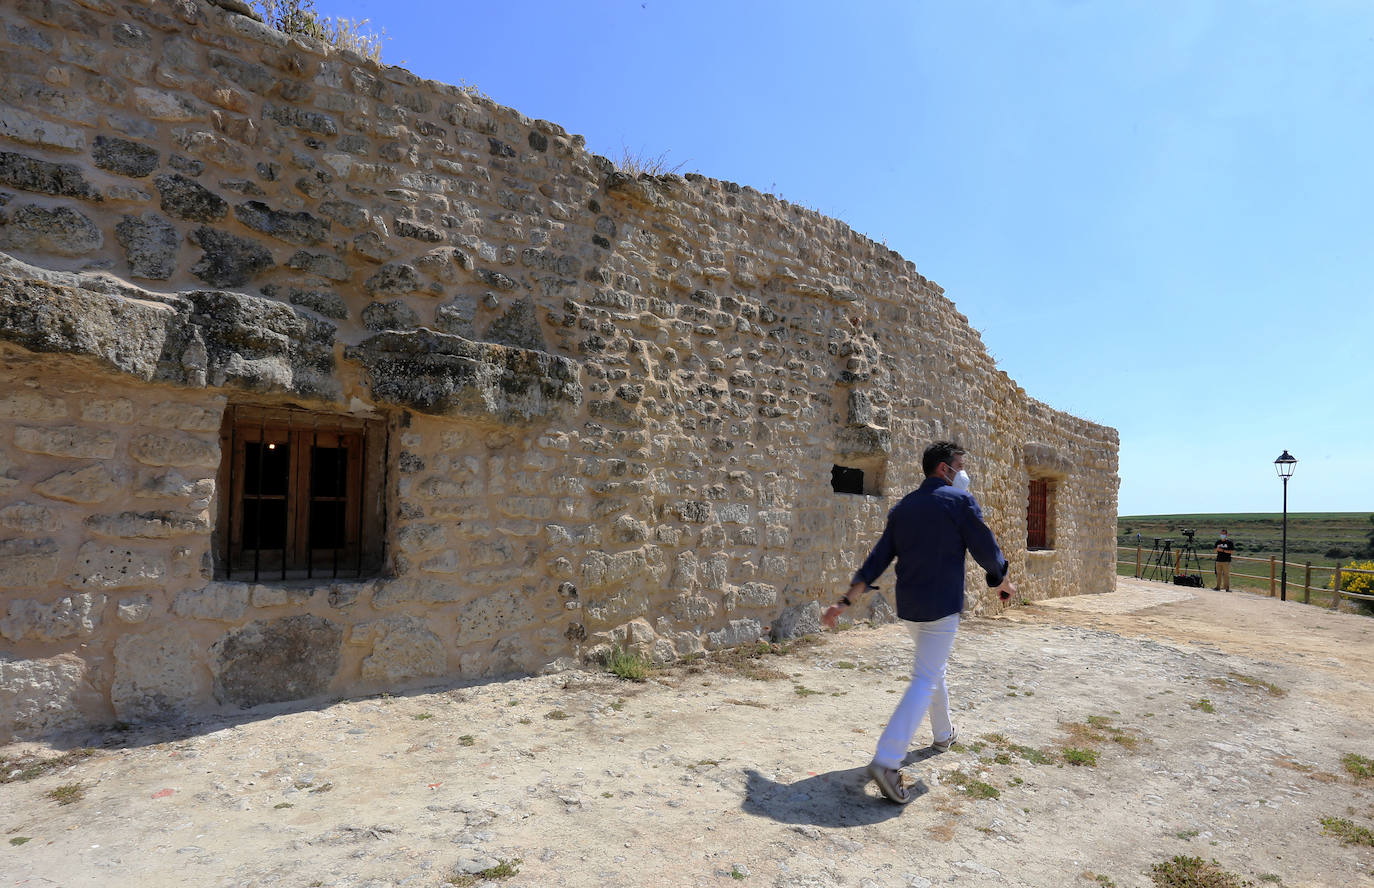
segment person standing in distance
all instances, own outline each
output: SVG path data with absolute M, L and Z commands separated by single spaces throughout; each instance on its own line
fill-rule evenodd
M 1230 541 L 1227 530 L 1223 527 L 1214 548 L 1215 554 L 1215 571 L 1216 585 L 1214 585 L 1214 591 L 1224 590 L 1230 592 L 1230 573 L 1232 557 L 1235 547 L 1234 543 Z
M 897 562 L 895 593 L 898 617 L 905 622 L 916 647 L 911 681 L 881 737 L 868 772 L 886 798 L 901 805 L 914 797 L 903 783 L 900 768 L 914 733 L 929 711 L 935 750 L 947 751 L 958 735 L 950 716 L 945 678 L 947 660 L 953 645 L 964 602 L 966 551 L 985 569 L 988 586 L 997 589 L 1004 600 L 1017 592 L 1008 575 L 1008 565 L 991 530 L 985 524 L 977 501 L 968 491 L 964 449 L 954 442 L 937 441 L 925 449 L 922 465 L 926 480 L 891 509 L 883 533 L 862 566 L 856 572 L 848 592 L 822 615 L 822 624 L 831 628 L 859 593 L 869 590 L 895 557 Z

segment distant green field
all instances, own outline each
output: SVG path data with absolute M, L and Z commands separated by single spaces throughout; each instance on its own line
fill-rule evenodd
M 1269 557 L 1279 558 L 1282 546 L 1282 513 L 1226 513 L 1200 514 L 1119 516 L 1117 532 L 1118 549 L 1118 574 L 1133 575 L 1135 567 L 1134 548 L 1139 541 L 1147 562 L 1158 538 L 1160 547 L 1167 539 L 1175 552 L 1186 542 L 1182 529 L 1195 530 L 1195 545 L 1205 584 L 1213 584 L 1212 548 L 1222 527 L 1227 527 L 1238 557 L 1233 567 L 1233 587 L 1268 593 Z M 1374 512 L 1312 513 L 1288 513 L 1288 578 L 1289 598 L 1300 598 L 1306 563 L 1313 565 L 1312 586 L 1327 586 L 1331 568 L 1358 560 L 1374 560 L 1370 537 L 1374 532 Z M 1312 604 L 1330 602 L 1328 597 L 1314 592 Z M 1262 561 L 1248 561 L 1244 558 L 1258 558 Z

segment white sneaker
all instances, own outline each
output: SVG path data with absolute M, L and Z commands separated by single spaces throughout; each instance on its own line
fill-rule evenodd
M 943 753 L 949 750 L 958 738 L 958 731 L 956 727 L 949 737 L 944 740 L 937 740 L 932 743 L 932 747 L 935 751 Z

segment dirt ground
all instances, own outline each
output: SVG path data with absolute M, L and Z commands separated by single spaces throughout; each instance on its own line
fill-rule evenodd
M 963 623 L 949 670 L 960 745 L 935 755 L 923 725 L 904 768 L 924 793 L 905 808 L 882 801 L 862 772 L 910 668 L 910 639 L 899 626 L 850 629 L 780 654 L 679 666 L 637 684 L 599 673 L 572 673 L 349 701 L 306 712 L 274 706 L 183 727 L 177 734 L 147 729 L 73 738 L 67 746 L 16 745 L 0 750 L 8 761 L 94 746 L 94 753 L 37 776 L 0 784 L 0 886 L 598 886 L 766 885 L 781 888 L 980 886 L 1154 886 L 1151 868 L 1180 855 L 1201 858 L 1257 886 L 1374 886 L 1374 846 L 1343 843 L 1331 818 L 1374 829 L 1374 779 L 1359 779 L 1342 762 L 1351 753 L 1374 759 L 1374 620 L 1261 598 L 1123 579 L 1116 593 L 1059 599 Z

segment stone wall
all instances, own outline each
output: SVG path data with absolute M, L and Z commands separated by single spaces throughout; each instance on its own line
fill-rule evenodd
M 570 666 L 614 641 L 663 659 L 815 626 L 817 601 L 835 597 L 880 531 L 888 507 L 920 481 L 919 452 L 930 439 L 953 436 L 969 447 L 976 492 L 1029 598 L 1114 588 L 1117 433 L 1036 402 L 996 367 L 964 316 L 914 265 L 836 221 L 749 188 L 698 176 L 629 177 L 560 128 L 448 86 L 268 29 L 251 18 L 202 0 L 14 0 L 0 15 L 0 741 L 101 721 L 176 717 L 209 706 L 246 706 Z M 232 500 L 224 417 L 238 405 L 283 406 L 374 421 L 385 444 L 373 450 L 383 566 L 355 580 L 225 580 L 225 504 Z M 1052 478 L 1052 550 L 1026 552 L 1027 484 Z M 864 495 L 832 491 L 833 465 L 864 469 Z M 970 610 L 997 608 L 971 569 Z

